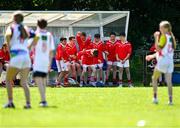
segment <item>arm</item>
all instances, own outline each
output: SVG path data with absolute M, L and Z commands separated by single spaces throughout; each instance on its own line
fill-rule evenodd
M 171 35 L 173 40 L 173 49 L 175 50 L 176 49 L 176 45 L 177 45 L 175 37 L 173 33 L 171 31 Z
M 166 35 L 162 34 L 161 36 L 159 32 L 155 32 L 154 34 L 155 40 L 155 47 L 157 51 L 159 51 L 165 46 L 166 42 L 167 38 L 166 40 Z
M 6 31 L 5 36 L 5 37 L 8 47 L 10 46 L 10 42 L 12 35 L 12 31 L 10 26 L 9 26 Z
M 146 58 L 146 60 L 149 61 L 155 58 L 156 58 L 156 53 L 155 53 L 151 55 L 147 55 Z
M 118 56 L 118 54 L 116 54 L 116 57 L 117 61 L 121 61 L 120 60 Z
M 128 48 L 128 53 L 124 60 L 123 59 L 124 62 L 129 59 L 132 53 L 132 47 L 130 43 L 127 48 Z
M 79 36 L 81 36 L 81 32 L 77 32 L 76 38 L 78 45 L 81 45 L 82 43 L 81 37 Z
M 50 59 L 49 66 L 49 71 L 51 68 L 53 56 L 53 51 L 52 49 L 49 53 L 49 61 Z
M 54 49 L 55 49 L 53 36 L 50 34 L 50 46 L 49 59 L 50 63 L 49 61 L 49 71 L 51 68 L 53 56 L 53 53 Z
M 27 47 L 30 49 L 34 46 L 36 46 L 37 43 L 40 37 L 39 36 L 35 36 L 33 39 L 32 43 Z

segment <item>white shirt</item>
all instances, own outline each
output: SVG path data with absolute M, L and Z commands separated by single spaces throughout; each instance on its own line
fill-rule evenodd
M 6 31 L 6 35 L 13 34 L 11 39 L 10 42 L 10 50 L 24 50 L 28 52 L 26 53 L 29 53 L 28 46 L 28 41 L 27 43 L 28 39 L 28 38 L 24 40 L 21 39 L 20 35 L 20 31 L 18 30 L 20 25 L 15 23 L 12 24 L 12 25 L 8 27 Z M 27 27 L 24 28 L 27 29 Z
M 169 61 L 173 62 L 174 50 L 172 47 L 172 42 L 173 44 L 172 40 L 173 40 L 171 35 L 167 34 L 165 34 L 166 38 L 166 43 L 164 47 L 163 46 L 163 50 L 162 48 L 156 55 L 157 55 L 156 58 L 157 56 L 157 60 L 162 59 L 166 60 L 168 63 Z
M 39 30 L 36 32 L 36 36 L 40 37 L 39 38 L 39 39 L 35 47 L 35 54 L 34 61 L 33 70 L 36 71 L 47 73 L 48 72 L 48 68 L 50 61 L 50 55 L 49 57 L 50 51 L 53 51 L 55 49 L 53 36 L 52 35 L 51 33 L 45 30 Z

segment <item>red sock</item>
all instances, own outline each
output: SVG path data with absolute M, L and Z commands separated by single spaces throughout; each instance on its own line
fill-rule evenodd
M 73 76 L 72 79 L 76 80 L 75 76 L 74 78 Z
M 130 80 L 128 80 L 128 83 L 131 84 L 133 82 Z
M 68 82 L 68 78 L 66 76 L 64 79 L 65 84 L 66 83 Z
M 119 83 L 122 83 L 122 80 L 119 80 Z
M 98 78 L 94 77 L 94 81 L 97 81 L 97 79 Z
M 115 79 L 113 79 L 113 82 L 117 82 L 117 80 Z

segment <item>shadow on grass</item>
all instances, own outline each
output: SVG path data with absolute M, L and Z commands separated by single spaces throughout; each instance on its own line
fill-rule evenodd
M 58 107 L 59 106 L 55 106 L 51 105 L 53 106 L 40 107 L 38 107 L 44 109 L 53 108 L 57 109 Z

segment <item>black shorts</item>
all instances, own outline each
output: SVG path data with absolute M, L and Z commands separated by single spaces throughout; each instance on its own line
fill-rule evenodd
M 33 73 L 33 77 L 40 77 L 44 78 L 47 77 L 47 73 L 36 71 Z

